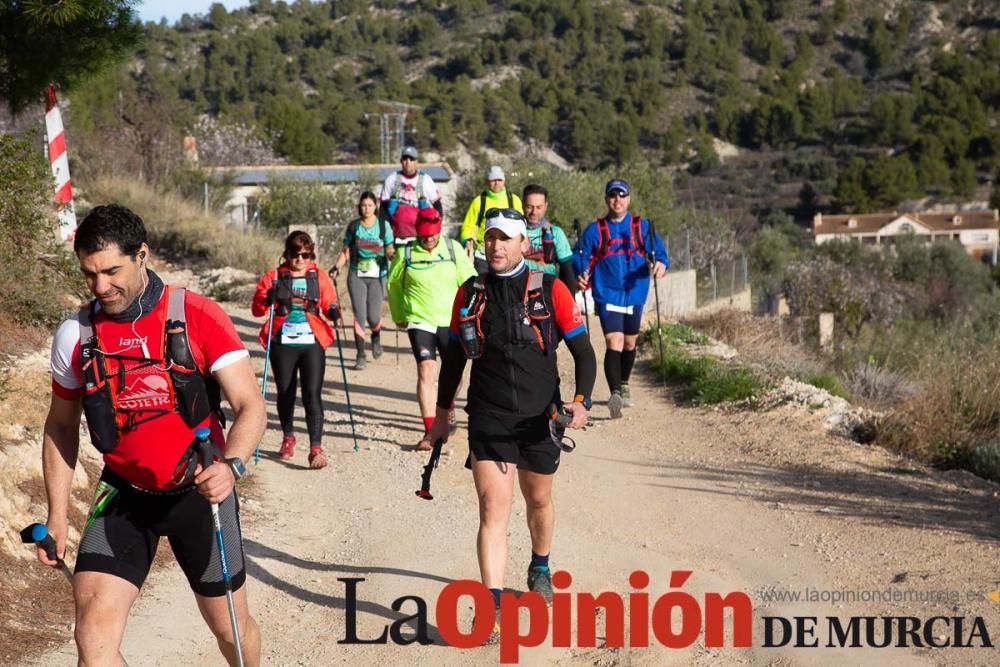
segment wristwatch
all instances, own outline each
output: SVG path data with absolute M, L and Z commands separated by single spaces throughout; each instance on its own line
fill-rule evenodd
M 246 468 L 244 463 L 241 458 L 238 457 L 226 458 L 225 461 L 230 467 L 234 475 L 235 480 L 238 481 L 246 474 Z
M 581 395 L 576 395 L 574 398 L 574 402 L 582 404 L 585 409 L 589 411 L 592 406 L 592 399 L 589 397 L 585 397 Z

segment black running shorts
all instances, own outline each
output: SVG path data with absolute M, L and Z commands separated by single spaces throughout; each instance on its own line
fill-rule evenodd
M 545 414 L 533 417 L 501 416 L 486 412 L 469 413 L 468 421 L 470 453 L 479 461 L 497 461 L 510 463 L 522 469 L 541 474 L 554 474 L 559 467 L 561 451 L 553 440 L 549 418 Z M 471 459 L 465 464 L 471 468 Z
M 439 354 L 443 355 L 449 343 L 449 334 L 448 327 L 438 327 L 435 333 L 417 329 L 409 329 L 408 334 L 413 355 L 417 362 L 430 360 L 434 362 Z
M 192 590 L 201 596 L 214 597 L 225 595 L 225 586 L 210 504 L 193 486 L 176 492 L 154 493 L 137 490 L 106 468 L 98 484 L 93 505 L 83 532 L 75 572 L 90 571 L 107 573 L 124 579 L 141 588 L 153 562 L 160 537 L 167 537 L 176 559 L 186 576 Z M 218 506 L 229 572 L 233 590 L 239 590 L 246 578 L 237 498 L 235 492 Z

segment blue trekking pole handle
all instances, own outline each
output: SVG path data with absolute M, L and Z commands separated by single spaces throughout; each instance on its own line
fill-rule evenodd
M 224 585 L 239 666 L 244 667 L 244 661 L 232 589 L 231 578 L 228 567 L 228 562 L 219 512 L 219 503 L 214 502 L 210 504 L 217 545 L 219 550 Z M 222 458 L 222 454 L 210 439 L 210 429 L 203 427 L 195 430 L 195 435 L 198 445 L 198 451 L 203 471 L 214 463 L 216 458 Z
M 272 340 L 274 311 L 275 307 L 272 302 L 269 311 L 267 333 L 267 343 L 266 347 L 263 374 L 261 385 L 262 396 L 266 404 L 267 386 L 267 378 L 270 352 Z M 260 442 L 257 443 L 254 454 L 254 464 L 259 464 L 259 458 Z
M 38 523 L 32 523 L 20 532 L 22 543 L 34 543 L 40 548 L 44 549 L 48 558 L 58 563 L 61 570 L 71 585 L 73 580 L 71 572 L 63 559 L 58 557 L 56 542 L 48 532 L 46 524 Z

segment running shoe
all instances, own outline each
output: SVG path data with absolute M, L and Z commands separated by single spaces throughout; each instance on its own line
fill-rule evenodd
M 287 435 L 283 437 L 279 451 L 279 457 L 284 460 L 288 460 L 293 458 L 296 441 L 295 435 Z
M 367 365 L 367 359 L 365 355 L 361 355 L 356 358 L 356 362 L 355 369 L 359 371 L 365 369 Z M 373 354 L 374 357 L 374 351 Z
M 311 469 L 322 469 L 328 465 L 328 460 L 320 445 L 310 445 L 310 452 L 308 458 L 308 462 Z
M 423 438 L 418 442 L 414 449 L 417 451 L 429 451 L 433 449 L 433 442 L 428 434 L 425 434 Z
M 611 420 L 621 418 L 622 415 L 623 401 L 622 397 L 619 391 L 614 391 L 608 401 L 608 406 Z
M 551 578 L 551 573 L 548 567 L 544 566 L 529 567 L 527 575 L 527 586 L 529 591 L 539 593 L 543 598 L 547 604 L 551 605 L 553 593 Z
M 623 407 L 632 407 L 634 404 L 631 398 L 630 389 L 628 383 L 623 383 L 621 386 L 621 395 L 622 399 Z
M 381 342 L 380 335 L 374 333 L 371 340 L 372 344 L 372 355 L 375 360 L 381 357 L 383 353 L 383 350 Z

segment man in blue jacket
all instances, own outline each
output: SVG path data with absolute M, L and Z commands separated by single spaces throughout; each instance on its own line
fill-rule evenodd
M 577 256 L 578 287 L 585 290 L 589 285 L 606 341 L 604 369 L 611 394 L 608 403 L 611 418 L 621 418 L 621 409 L 632 405 L 628 382 L 634 362 L 644 306 L 650 287 L 650 272 L 658 279 L 664 276 L 670 263 L 663 240 L 653 235 L 649 221 L 629 212 L 630 190 L 628 183 L 621 179 L 613 179 L 606 184 L 605 197 L 608 209 L 607 215 L 591 223 L 580 236 Z

